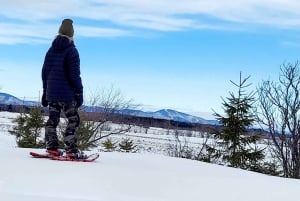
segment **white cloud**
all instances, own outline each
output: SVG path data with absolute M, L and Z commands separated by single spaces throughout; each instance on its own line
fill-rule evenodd
M 300 7 L 300 2 L 295 0 L 267 0 L 263 1 L 259 0 L 209 0 L 211 1 L 203 0 L 149 0 L 104 0 L 102 1 L 85 1 L 85 8 L 86 12 L 90 13 L 89 18 L 97 19 L 101 18 L 102 19 L 110 16 L 111 21 L 123 23 L 123 24 L 136 25 L 137 24 L 131 24 L 132 21 L 140 21 L 139 26 L 142 24 L 144 28 L 152 19 L 155 23 L 157 18 L 172 20 L 180 24 L 184 21 L 186 22 L 186 26 L 178 26 L 185 28 L 192 28 L 196 23 L 201 27 L 202 23 L 207 23 L 200 18 L 204 16 L 210 17 L 221 21 L 269 25 L 278 27 L 285 26 L 298 26 L 300 17 L 299 11 Z M 142 19 L 146 16 L 152 16 L 146 20 Z M 98 5 L 94 2 L 101 2 Z M 162 20 L 162 25 L 164 24 L 164 20 Z
M 299 10 L 300 6 L 300 2 L 296 0 L 267 0 L 263 1 L 257 0 L 212 0 L 208 1 L 204 0 L 141 0 L 71 0 L 67 1 L 53 0 L 27 0 L 25 4 L 23 0 L 2 0 L 0 14 L 9 18 L 27 20 L 55 19 L 67 16 L 76 16 L 89 19 L 100 20 L 110 20 L 113 22 L 120 22 L 124 23 L 140 19 L 143 21 L 144 16 L 163 17 L 168 17 L 175 20 L 190 19 L 190 17 L 184 17 L 184 15 L 207 15 L 222 20 L 257 23 L 275 23 L 278 19 L 280 24 L 289 21 L 294 21 L 300 17 Z
M 81 36 L 88 37 L 113 37 L 129 35 L 131 34 L 130 31 L 123 30 L 121 29 L 105 28 L 101 28 L 85 26 L 77 26 L 76 29 L 76 33 Z
M 55 0 L 27 0 L 25 4 L 23 0 L 0 0 L 1 5 L 0 16 L 0 43 L 16 43 L 29 41 L 42 42 L 56 34 L 61 19 L 67 17 L 79 19 L 75 22 L 77 27 L 79 36 L 92 37 L 111 37 L 132 35 L 137 29 L 146 29 L 158 31 L 174 31 L 194 29 L 238 29 L 241 25 L 245 26 L 250 25 L 268 26 L 276 28 L 297 28 L 300 24 L 300 2 L 296 0 L 267 0 L 263 1 L 259 0 L 183 0 L 84 0 L 71 0 L 67 1 Z
M 23 24 L 17 23 L 0 23 L 0 44 L 22 44 L 31 43 L 29 44 L 35 43 L 33 44 L 49 43 L 49 39 L 54 38 L 58 31 L 59 25 L 50 24 L 32 23 L 31 24 L 27 23 Z M 120 29 L 106 28 L 102 28 L 87 26 L 79 26 L 74 27 L 76 28 L 76 35 L 86 37 L 115 37 L 119 36 L 130 35 L 130 32 L 125 30 Z
M 50 31 L 53 26 L 46 26 L 37 24 L 33 24 L 7 23 L 0 23 L 0 44 L 6 44 L 27 43 L 45 43 L 49 37 L 54 36 L 50 33 L 54 30 Z

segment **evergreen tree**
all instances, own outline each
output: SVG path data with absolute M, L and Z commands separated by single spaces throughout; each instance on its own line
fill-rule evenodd
M 40 107 L 35 107 L 31 109 L 30 110 L 28 114 L 24 113 L 21 113 L 14 121 L 17 125 L 12 129 L 14 130 L 8 131 L 12 134 L 16 136 L 16 140 L 19 147 L 28 148 L 40 148 L 44 146 L 43 141 L 40 139 L 41 135 L 41 130 L 44 126 L 44 119 Z
M 95 132 L 92 126 L 95 123 L 91 121 L 85 121 L 83 114 L 80 113 L 81 117 L 80 115 L 81 120 L 78 129 L 78 144 L 79 149 L 84 150 L 88 150 L 88 149 L 97 147 L 99 145 L 91 140 L 94 139 L 94 137 L 93 133 Z
M 114 151 L 116 148 L 117 147 L 115 142 L 114 142 L 109 138 L 107 138 L 102 144 L 105 150 L 105 151 L 110 152 Z
M 230 96 L 226 102 L 223 98 L 223 108 L 226 115 L 227 116 L 223 116 L 217 113 L 214 114 L 223 126 L 221 130 L 216 132 L 215 136 L 218 139 L 219 149 L 215 150 L 217 154 L 215 156 L 222 159 L 225 163 L 233 167 L 238 167 L 243 169 L 247 169 L 254 170 L 259 168 L 260 162 L 264 157 L 263 150 L 258 148 L 257 148 L 256 144 L 260 138 L 260 135 L 255 133 L 249 133 L 248 130 L 253 124 L 255 120 L 255 116 L 252 108 L 255 101 L 254 94 L 253 92 L 247 94 L 244 89 L 248 87 L 252 84 L 246 84 L 246 83 L 250 76 L 242 80 L 242 76 L 240 72 L 240 80 L 238 84 L 231 81 L 238 88 L 238 92 L 237 96 L 230 92 Z
M 120 150 L 126 152 L 135 152 L 136 150 L 136 145 L 134 145 L 133 140 L 132 140 L 128 138 L 124 138 L 119 144 Z

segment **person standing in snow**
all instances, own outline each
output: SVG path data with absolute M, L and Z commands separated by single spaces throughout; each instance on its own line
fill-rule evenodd
M 71 19 L 64 19 L 62 22 L 57 35 L 48 51 L 47 51 L 42 69 L 42 80 L 43 86 L 42 105 L 45 107 L 49 106 L 49 117 L 45 126 L 45 137 L 47 152 L 53 154 L 60 155 L 58 150 L 59 146 L 56 128 L 58 127 L 61 112 L 63 112 L 68 120 L 68 124 L 64 136 L 64 142 L 66 146 L 66 153 L 74 157 L 79 155 L 79 151 L 77 145 L 77 131 L 79 126 L 80 120 L 78 113 L 78 109 L 83 103 L 83 87 L 80 72 L 80 60 L 78 51 L 74 45 L 73 36 L 74 35 L 73 22 Z

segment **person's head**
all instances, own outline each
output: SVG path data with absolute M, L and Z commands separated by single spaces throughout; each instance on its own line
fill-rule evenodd
M 68 37 L 72 39 L 74 34 L 73 21 L 70 19 L 64 19 L 62 22 L 60 27 L 59 28 L 58 34 L 61 35 L 67 36 Z

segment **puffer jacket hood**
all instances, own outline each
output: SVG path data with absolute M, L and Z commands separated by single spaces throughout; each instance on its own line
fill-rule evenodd
M 74 46 L 74 42 L 67 37 L 65 36 L 58 35 L 52 43 L 52 46 L 53 50 L 63 50 L 69 47 Z

